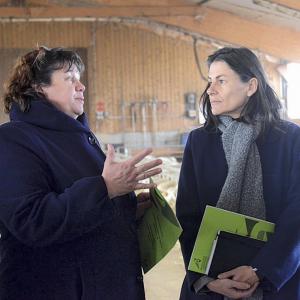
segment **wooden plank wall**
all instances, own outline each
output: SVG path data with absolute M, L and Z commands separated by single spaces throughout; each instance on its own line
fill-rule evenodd
M 0 69 L 0 81 L 1 87 L 11 61 L 15 58 L 16 52 L 11 49 L 30 49 L 35 47 L 37 43 L 46 45 L 50 47 L 59 46 L 86 49 L 87 56 L 88 100 L 88 109 L 91 126 L 98 131 L 108 133 L 155 131 L 171 131 L 184 132 L 198 125 L 198 119 L 190 120 L 185 117 L 184 104 L 184 93 L 193 92 L 199 96 L 207 83 L 201 79 L 196 67 L 191 37 L 184 37 L 180 34 L 168 35 L 137 26 L 113 22 L 53 22 L 32 22 L 26 21 L 16 23 L 10 22 L 0 22 L 0 50 L 5 50 L 6 56 L 1 51 L 0 65 L 5 67 Z M 205 58 L 216 49 L 211 43 L 198 43 L 197 51 L 200 57 L 202 69 L 206 75 Z M 268 72 L 278 92 L 279 90 L 279 78 L 275 68 L 276 64 L 265 63 L 268 67 Z M 107 114 L 105 118 L 96 120 L 96 110 L 102 102 Z M 157 100 L 157 115 L 153 116 L 153 99 Z
M 172 130 L 183 131 L 190 126 L 196 125 L 195 121 L 187 120 L 184 116 L 184 94 L 188 92 L 195 92 L 199 95 L 204 86 L 204 82 L 200 78 L 196 65 L 191 41 L 189 42 L 163 36 L 136 28 L 124 26 L 119 24 L 100 24 L 97 28 L 97 70 L 97 76 L 98 84 L 96 84 L 98 100 L 105 103 L 106 109 L 112 117 L 106 121 L 106 130 L 113 133 L 117 128 L 115 118 L 122 117 L 122 102 L 125 106 L 126 120 L 121 119 L 119 123 L 125 131 L 131 131 L 133 126 L 130 112 L 130 105 L 135 105 L 136 125 L 136 131 L 142 131 L 142 106 L 136 102 L 145 102 L 147 122 L 146 127 L 150 131 L 154 129 L 155 123 L 153 125 L 151 100 L 157 99 L 157 131 L 168 131 Z M 202 57 L 206 57 L 206 46 L 198 52 Z

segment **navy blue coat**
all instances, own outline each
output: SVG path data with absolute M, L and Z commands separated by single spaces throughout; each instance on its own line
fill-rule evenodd
M 135 222 L 136 199 L 133 193 L 125 196 L 109 199 L 105 183 L 101 175 L 105 159 L 105 155 L 97 145 L 83 114 L 76 120 L 59 111 L 48 102 L 41 100 L 32 101 L 32 106 L 28 113 L 22 113 L 15 104 L 10 115 L 12 121 L 0 127 L 0 256 L 0 299 L 4 300 L 78 300 L 112 300 L 117 299 L 144 300 L 144 292 Z
M 266 277 L 273 287 L 272 292 L 265 291 L 264 300 L 300 300 L 300 272 L 299 268 L 300 262 L 300 127 L 288 122 L 281 122 L 281 130 L 270 129 L 264 139 L 258 139 L 257 144 L 262 164 L 264 196 L 266 207 L 266 220 L 276 223 L 276 232 L 252 263 Z M 186 146 L 181 170 L 176 208 L 178 218 L 183 228 L 183 233 L 180 239 L 185 265 L 187 267 L 206 204 L 215 206 L 226 178 L 228 169 L 222 145 L 220 132 L 199 128 L 190 133 Z M 181 291 L 181 300 L 212 299 L 218 300 L 223 299 L 221 295 L 211 292 L 201 295 L 195 295 L 192 291 L 192 285 L 200 275 L 188 270 Z

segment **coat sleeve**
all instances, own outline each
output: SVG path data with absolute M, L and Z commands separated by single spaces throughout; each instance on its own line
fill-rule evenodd
M 290 165 L 288 178 L 281 178 L 282 180 L 281 184 L 285 184 L 282 182 L 287 182 L 287 191 L 283 198 L 282 211 L 276 223 L 275 232 L 272 237 L 260 252 L 253 262 L 253 266 L 257 267 L 260 271 L 273 285 L 277 291 L 299 271 L 300 259 L 300 175 L 300 132 L 298 130 L 296 135 L 288 137 L 294 140 L 293 141 L 292 151 L 284 154 L 285 156 L 286 166 Z
M 101 176 L 87 177 L 77 180 L 70 186 L 61 193 L 56 193 L 53 188 L 53 180 L 47 166 L 39 156 L 33 151 L 29 141 L 25 143 L 20 142 L 18 138 L 9 137 L 0 130 L 0 220 L 7 230 L 16 238 L 23 243 L 32 246 L 46 246 L 53 243 L 62 242 L 76 238 L 100 225 L 102 223 L 111 219 L 117 214 L 117 210 L 112 200 L 109 199 L 105 182 Z
M 180 237 L 180 243 L 186 270 L 187 272 L 187 280 L 190 288 L 194 291 L 193 285 L 201 276 L 201 274 L 190 271 L 187 269 L 198 231 L 200 225 L 202 213 L 198 204 L 198 201 L 195 201 L 199 193 L 197 189 L 197 185 L 195 173 L 195 167 L 193 158 L 192 145 L 193 132 L 192 131 L 188 138 L 185 149 L 180 173 L 176 205 L 176 215 L 182 227 L 183 231 Z

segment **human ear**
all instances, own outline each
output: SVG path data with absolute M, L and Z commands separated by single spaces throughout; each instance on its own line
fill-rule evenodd
M 47 86 L 46 86 L 42 84 L 32 84 L 32 88 L 39 94 L 46 96 L 47 96 L 46 89 L 47 91 Z
M 247 96 L 250 97 L 257 91 L 258 83 L 257 79 L 255 77 L 251 78 L 248 82 L 248 85 Z
M 34 83 L 30 86 L 35 90 L 35 91 L 40 93 L 43 92 L 42 86 L 38 84 Z

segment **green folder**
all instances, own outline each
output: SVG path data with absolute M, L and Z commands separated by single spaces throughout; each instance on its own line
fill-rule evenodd
M 171 207 L 157 188 L 150 189 L 150 194 L 152 205 L 146 212 L 138 225 L 138 235 L 140 247 L 141 259 L 142 267 L 145 274 L 154 266 L 172 249 L 179 237 L 182 231 L 182 229 Z
M 275 224 L 270 222 L 252 217 L 218 208 L 207 205 L 199 229 L 189 264 L 188 270 L 204 274 L 208 273 L 207 266 L 216 236 L 220 230 L 264 241 L 268 240 L 270 235 L 274 232 Z

